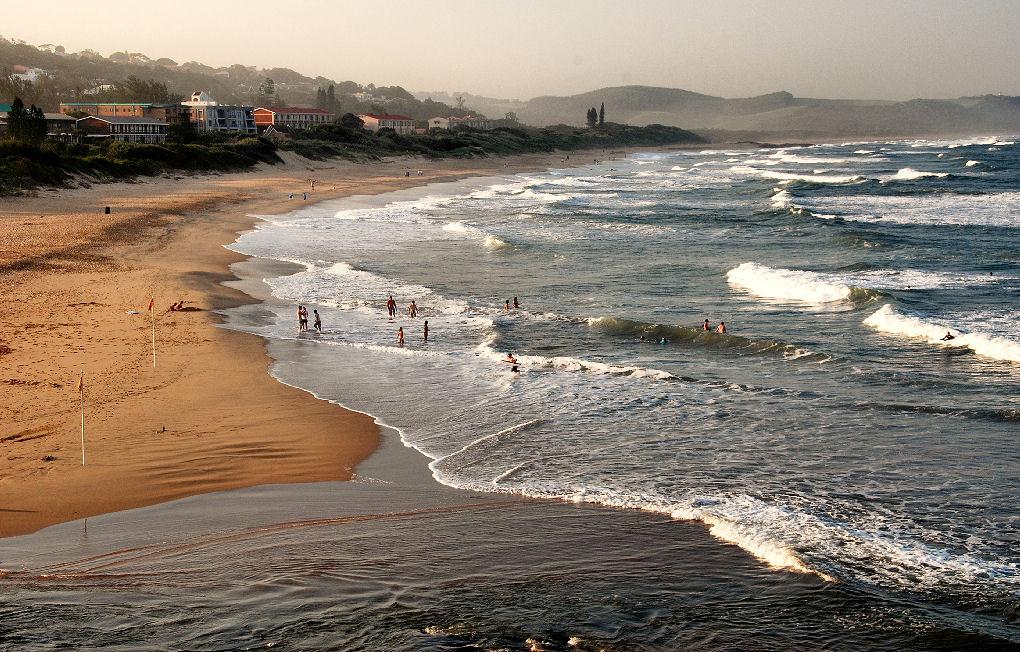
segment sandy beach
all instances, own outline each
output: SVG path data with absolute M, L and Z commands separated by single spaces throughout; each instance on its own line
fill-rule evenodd
M 0 537 L 24 534 L 57 523 L 209 492 L 266 484 L 344 480 L 377 445 L 379 432 L 369 417 L 347 411 L 275 381 L 266 372 L 269 361 L 262 338 L 219 328 L 217 310 L 253 301 L 249 296 L 221 284 L 232 278 L 228 266 L 244 258 L 223 248 L 256 221 L 254 215 L 284 212 L 302 203 L 302 192 L 309 191 L 308 202 L 359 194 L 373 194 L 437 181 L 550 167 L 563 159 L 561 154 L 433 162 L 395 159 L 377 163 L 313 162 L 290 155 L 284 164 L 236 174 L 149 179 L 68 190 L 41 190 L 33 196 L 0 198 L 0 358 Z M 84 371 L 86 408 L 86 465 L 82 467 L 77 379 Z M 155 299 L 157 361 L 153 368 L 148 298 Z M 185 311 L 167 311 L 176 301 L 184 301 Z

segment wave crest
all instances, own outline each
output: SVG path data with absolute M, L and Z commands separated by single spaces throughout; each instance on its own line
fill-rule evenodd
M 730 284 L 756 296 L 769 299 L 790 300 L 815 304 L 827 304 L 843 302 L 867 301 L 878 295 L 877 291 L 836 282 L 819 273 L 770 267 L 752 262 L 746 262 L 727 272 L 727 279 Z
M 900 169 L 893 175 L 888 178 L 891 180 L 913 180 L 930 177 L 943 178 L 949 176 L 948 173 L 944 173 L 925 171 L 921 171 L 908 167 Z
M 903 314 L 895 310 L 891 304 L 887 304 L 864 320 L 865 324 L 881 332 L 924 340 L 931 344 L 952 348 L 965 347 L 984 357 L 1011 362 L 1020 362 L 1020 343 L 1003 337 L 978 332 L 964 333 L 951 327 L 915 316 Z M 947 341 L 941 340 L 948 331 L 954 335 L 954 339 Z

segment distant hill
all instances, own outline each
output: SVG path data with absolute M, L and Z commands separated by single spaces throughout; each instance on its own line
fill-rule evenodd
M 587 109 L 605 102 L 607 119 L 634 125 L 660 124 L 713 132 L 721 130 L 782 135 L 787 138 L 850 137 L 971 134 L 980 133 L 1020 133 L 1020 97 L 993 95 L 945 100 L 918 99 L 902 102 L 861 100 L 835 100 L 798 98 L 787 92 L 779 92 L 748 98 L 727 99 L 679 89 L 643 86 L 623 86 L 606 88 L 571 96 L 544 96 L 525 101 L 496 100 L 464 94 L 480 111 L 500 112 L 515 111 L 522 122 L 535 125 L 564 124 L 581 125 Z
M 106 57 L 92 50 L 72 53 L 57 45 L 36 46 L 0 37 L 0 103 L 9 102 L 17 95 L 28 104 L 34 103 L 49 111 L 56 111 L 60 102 L 85 101 L 166 101 L 161 97 L 124 97 L 125 89 L 146 87 L 141 84 L 125 84 L 131 78 L 164 85 L 170 99 L 189 97 L 195 91 L 203 90 L 222 103 L 304 106 L 318 106 L 336 111 L 358 113 L 372 112 L 404 114 L 416 119 L 467 115 L 478 110 L 471 107 L 456 108 L 439 102 L 421 101 L 399 86 L 381 87 L 349 81 L 338 82 L 321 76 L 311 77 L 287 68 L 264 69 L 238 64 L 216 68 L 197 62 L 178 63 L 168 58 L 154 59 L 142 53 L 116 52 Z M 325 98 L 317 92 L 334 86 L 332 106 L 321 106 Z

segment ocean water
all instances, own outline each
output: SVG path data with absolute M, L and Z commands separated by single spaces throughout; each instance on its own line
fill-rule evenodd
M 432 477 L 450 487 L 635 509 L 706 524 L 717 539 L 737 545 L 769 569 L 808 575 L 928 614 L 940 625 L 1020 643 L 1020 147 L 1011 138 L 969 140 L 868 142 L 781 149 L 682 151 L 637 154 L 579 167 L 429 188 L 425 197 L 328 202 L 266 219 L 231 247 L 245 254 L 299 263 L 305 271 L 267 280 L 276 298 L 320 310 L 324 334 L 297 334 L 293 307 L 282 304 L 251 330 L 274 340 L 300 339 L 315 347 L 316 367 L 336 382 L 330 399 L 374 415 L 430 460 Z M 704 319 L 727 323 L 726 335 L 699 330 Z M 398 319 L 387 320 L 384 301 L 391 294 L 398 303 Z M 519 374 L 500 361 L 509 350 L 521 361 Z M 417 319 L 405 313 L 411 299 L 419 306 Z M 407 333 L 404 347 L 394 341 L 398 326 Z M 427 344 L 420 336 L 425 319 L 431 328 Z M 522 307 L 505 311 L 516 296 Z

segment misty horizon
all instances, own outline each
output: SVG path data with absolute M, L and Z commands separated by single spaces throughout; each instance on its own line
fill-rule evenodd
M 90 49 L 107 56 L 120 50 L 219 67 L 234 65 L 291 68 L 306 75 L 402 87 L 418 92 L 468 93 L 492 98 L 525 100 L 545 95 L 571 95 L 605 87 L 633 85 L 678 88 L 708 95 L 737 98 L 787 91 L 798 97 L 879 100 L 958 97 L 991 94 L 1020 95 L 1020 69 L 1013 64 L 1020 50 L 1013 36 L 1020 23 L 1020 5 L 988 0 L 959 6 L 948 2 L 857 3 L 853 5 L 789 2 L 767 8 L 730 2 L 715 8 L 657 1 L 641 3 L 639 12 L 609 2 L 562 3 L 550 8 L 528 1 L 508 7 L 491 2 L 455 3 L 425 22 L 419 12 L 379 11 L 351 22 L 356 6 L 306 4 L 287 13 L 293 20 L 266 20 L 224 29 L 235 17 L 222 7 L 208 7 L 201 20 L 168 7 L 145 7 L 146 17 L 127 32 L 113 24 L 91 24 L 78 15 L 85 7 L 15 6 L 6 10 L 4 36 L 37 45 L 63 45 L 70 53 Z M 276 4 L 255 0 L 249 3 L 255 17 L 269 15 Z

